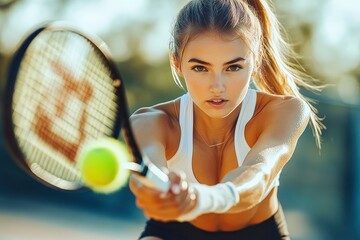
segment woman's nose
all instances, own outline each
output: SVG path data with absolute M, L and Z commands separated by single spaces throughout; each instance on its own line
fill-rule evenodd
M 211 86 L 210 88 L 211 92 L 217 94 L 217 93 L 221 93 L 225 91 L 225 83 L 224 85 L 225 80 L 224 76 L 221 74 L 215 74 L 211 82 Z

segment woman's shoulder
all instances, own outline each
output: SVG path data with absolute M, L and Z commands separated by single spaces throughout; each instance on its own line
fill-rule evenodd
M 130 119 L 133 124 L 136 123 L 145 124 L 148 126 L 154 124 L 162 124 L 158 126 L 160 126 L 164 127 L 167 125 L 171 125 L 175 123 L 173 122 L 177 122 L 177 118 L 178 114 L 177 110 L 179 107 L 179 100 L 175 99 L 170 101 L 160 103 L 152 106 L 139 108 L 139 109 L 134 112 L 131 116 Z
M 306 125 L 308 121 L 311 114 L 311 109 L 309 105 L 306 101 L 299 97 L 293 96 L 275 95 L 262 92 L 257 92 L 257 98 L 256 109 L 254 115 L 254 119 L 259 127 L 263 122 L 265 127 L 270 125 L 266 123 L 279 123 L 284 122 L 284 119 L 289 119 L 293 124 Z
M 262 112 L 269 113 L 273 113 L 278 111 L 282 112 L 285 111 L 285 113 L 292 113 L 290 112 L 298 113 L 302 112 L 306 113 L 310 113 L 310 108 L 308 103 L 300 97 L 284 95 L 278 95 L 261 92 L 257 92 L 257 111 Z

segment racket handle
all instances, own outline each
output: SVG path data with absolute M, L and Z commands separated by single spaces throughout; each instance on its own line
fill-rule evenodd
M 143 170 L 141 173 L 145 178 L 145 184 L 155 189 L 159 190 L 163 192 L 168 192 L 170 187 L 170 181 L 167 175 L 156 166 L 152 163 L 150 162 L 143 166 Z

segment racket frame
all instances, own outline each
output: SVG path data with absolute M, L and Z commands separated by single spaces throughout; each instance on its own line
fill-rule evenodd
M 20 147 L 14 132 L 13 111 L 13 97 L 15 90 L 16 82 L 22 60 L 32 42 L 42 33 L 46 31 L 69 31 L 82 37 L 91 44 L 94 48 L 107 62 L 112 71 L 112 76 L 115 93 L 118 99 L 119 110 L 116 114 L 112 133 L 109 137 L 118 139 L 120 135 L 121 125 L 130 126 L 129 121 L 127 116 L 128 112 L 127 107 L 125 94 L 122 78 L 115 64 L 111 59 L 110 54 L 105 43 L 100 39 L 95 36 L 82 32 L 75 28 L 63 22 L 50 22 L 32 31 L 20 44 L 16 49 L 10 62 L 7 78 L 5 84 L 3 98 L 3 122 L 5 141 L 11 155 L 19 167 L 24 170 L 34 178 L 43 184 L 57 189 L 68 190 L 73 190 L 82 189 L 83 187 L 82 182 L 71 182 L 60 178 L 49 173 L 47 174 L 41 173 L 40 175 L 34 172 L 26 162 L 24 154 Z M 133 136 L 131 131 L 127 131 L 127 135 L 130 139 Z M 136 147 L 131 152 L 139 154 L 139 149 Z M 121 124 L 124 121 L 128 123 Z M 134 143 L 134 140 L 128 141 Z

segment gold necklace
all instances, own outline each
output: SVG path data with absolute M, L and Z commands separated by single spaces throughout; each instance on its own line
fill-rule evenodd
M 205 144 L 210 148 L 211 148 L 222 145 L 223 144 L 231 137 L 229 136 L 222 142 L 213 144 L 208 144 L 207 142 L 201 134 L 197 131 L 197 133 Z M 232 134 L 228 134 L 230 135 Z

